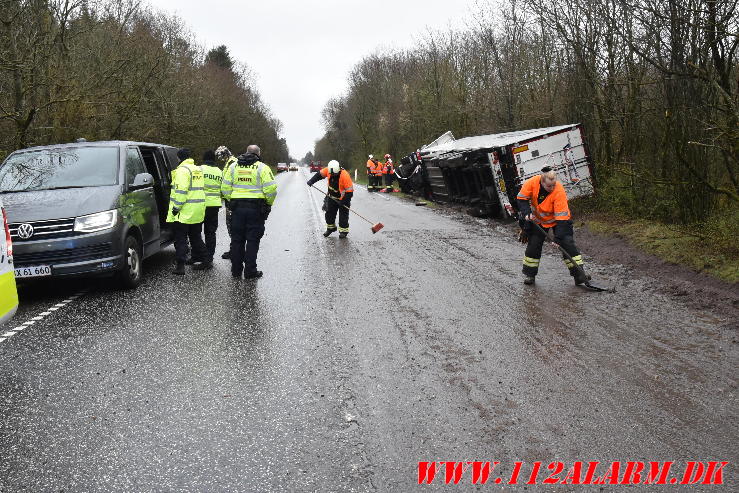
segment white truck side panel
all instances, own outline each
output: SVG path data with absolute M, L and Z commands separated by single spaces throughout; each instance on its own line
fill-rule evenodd
M 513 149 L 518 175 L 524 180 L 539 173 L 542 167 L 549 166 L 556 172 L 570 199 L 593 194 L 594 190 L 585 148 L 580 128 L 576 127 L 568 131 L 529 142 Z

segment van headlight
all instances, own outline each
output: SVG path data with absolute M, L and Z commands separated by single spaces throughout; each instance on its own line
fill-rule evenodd
M 77 217 L 74 224 L 74 231 L 77 232 L 87 233 L 99 231 L 111 228 L 116 224 L 118 215 L 118 210 L 113 210 Z

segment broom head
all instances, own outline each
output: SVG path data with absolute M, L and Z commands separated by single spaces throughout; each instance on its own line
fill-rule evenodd
M 373 225 L 371 229 L 373 234 L 374 234 L 381 230 L 385 226 L 381 223 L 377 223 Z

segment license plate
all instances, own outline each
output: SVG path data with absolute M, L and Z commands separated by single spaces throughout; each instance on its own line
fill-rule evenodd
M 15 269 L 15 277 L 18 278 L 38 277 L 45 276 L 50 276 L 52 272 L 51 271 L 51 266 L 45 265 L 40 265 L 42 266 L 37 266 L 18 268 Z

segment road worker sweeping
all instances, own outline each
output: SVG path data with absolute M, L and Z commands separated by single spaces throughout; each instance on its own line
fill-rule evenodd
M 525 181 L 517 196 L 520 223 L 522 228 L 521 241 L 527 244 L 523 264 L 524 284 L 530 285 L 535 283 L 535 278 L 538 272 L 543 244 L 552 228 L 557 243 L 568 253 L 572 260 L 563 254 L 563 259 L 575 281 L 576 286 L 588 282 L 590 277 L 584 273 L 582 257 L 574 241 L 574 232 L 565 189 L 557 179 L 556 173 L 548 167 L 544 167 L 541 174 Z M 531 222 L 538 224 L 541 228 L 535 227 Z
M 346 238 L 349 232 L 349 210 L 353 193 L 353 183 L 349 174 L 345 169 L 341 168 L 338 161 L 333 160 L 328 163 L 328 166 L 315 173 L 306 183 L 310 186 L 324 178 L 328 178 L 328 193 L 325 203 L 325 212 L 326 230 L 323 235 L 327 237 L 337 230 L 335 222 L 337 214 L 339 215 L 339 223 L 338 228 L 340 238 Z

